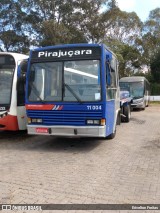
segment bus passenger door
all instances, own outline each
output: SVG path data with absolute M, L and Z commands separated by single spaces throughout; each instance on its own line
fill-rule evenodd
M 24 130 L 26 129 L 27 119 L 25 105 L 25 79 L 27 68 L 27 60 L 19 62 L 17 77 L 17 118 L 18 122 L 19 130 Z

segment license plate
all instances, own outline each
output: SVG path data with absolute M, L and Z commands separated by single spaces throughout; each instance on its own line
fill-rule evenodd
M 48 128 L 36 128 L 36 133 L 48 133 Z

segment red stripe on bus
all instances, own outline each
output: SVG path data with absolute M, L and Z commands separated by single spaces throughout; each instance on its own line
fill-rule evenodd
M 32 105 L 28 104 L 27 106 L 26 104 L 26 109 L 29 110 L 52 110 L 55 105 L 47 104 L 49 105 Z
M 58 110 L 62 110 L 63 108 L 63 106 L 60 106 Z

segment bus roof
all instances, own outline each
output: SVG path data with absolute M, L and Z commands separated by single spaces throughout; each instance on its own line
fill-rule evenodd
M 64 44 L 49 46 L 41 47 L 33 49 L 32 48 L 33 51 L 46 50 L 55 48 L 55 49 L 59 48 L 63 48 L 78 47 L 85 47 L 83 46 L 88 47 L 92 46 L 95 47 L 99 47 L 102 45 L 98 44 L 94 44 L 82 43 L 78 43 L 76 44 Z
M 134 82 L 145 81 L 149 83 L 147 79 L 145 77 L 141 76 L 133 76 L 129 77 L 125 77 L 121 78 L 119 82 Z
M 30 56 L 23 54 L 16 53 L 10 52 L 0 52 L 0 55 L 10 55 L 14 57 L 15 61 L 22 60 L 22 59 L 26 59 Z

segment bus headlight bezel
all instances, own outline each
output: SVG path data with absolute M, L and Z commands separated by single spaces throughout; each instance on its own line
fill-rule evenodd
M 87 119 L 86 122 L 87 125 L 105 125 L 105 119 Z
M 44 121 L 40 118 L 28 118 L 28 123 L 42 123 Z

